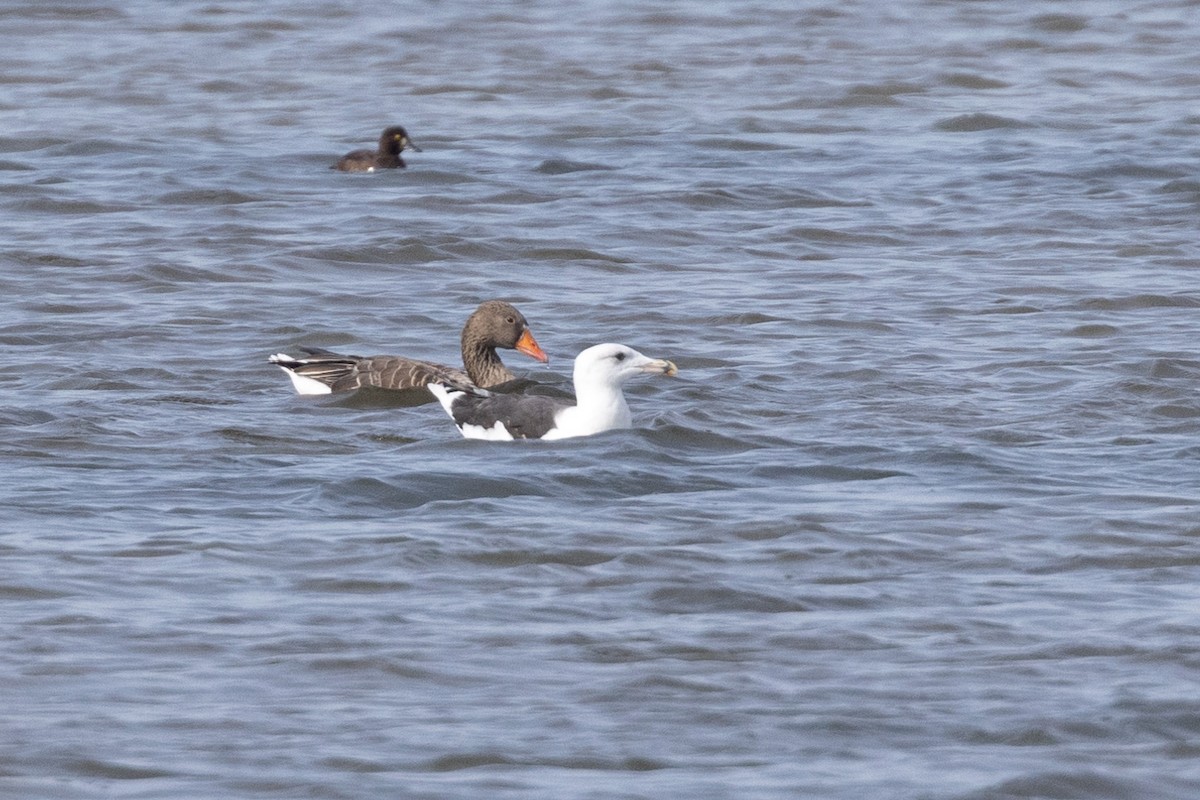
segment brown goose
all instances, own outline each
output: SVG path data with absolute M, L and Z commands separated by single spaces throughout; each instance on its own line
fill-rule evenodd
M 377 150 L 362 149 L 353 151 L 343 156 L 329 168 L 341 171 L 356 172 L 371 172 L 377 169 L 403 168 L 407 167 L 400 154 L 406 146 L 418 152 L 423 152 L 409 138 L 404 128 L 399 125 L 385 128 L 380 137 Z
M 461 348 L 465 371 L 444 365 L 391 355 L 363 356 L 345 355 L 317 348 L 301 348 L 305 355 L 296 358 L 280 352 L 267 359 L 284 370 L 299 394 L 323 394 L 372 387 L 394 390 L 420 389 L 435 381 L 458 385 L 492 387 L 514 380 L 516 376 L 502 363 L 495 348 L 515 349 L 542 362 L 549 360 L 534 338 L 524 316 L 512 305 L 503 301 L 491 300 L 482 303 L 468 319 L 462 331 Z

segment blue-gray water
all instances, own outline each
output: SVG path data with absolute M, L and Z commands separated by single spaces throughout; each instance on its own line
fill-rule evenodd
M 48 2 L 0 5 L 0 796 L 16 798 L 854 798 L 1195 798 L 1200 792 L 1200 245 L 1200 7 L 1194 2 L 630 2 L 587 0 L 381 4 L 298 2 Z M 564 382 L 577 350 L 613 340 L 679 363 L 680 378 L 641 381 L 628 390 L 638 429 L 559 443 L 464 442 L 437 406 L 407 407 L 377 396 L 299 398 L 265 356 L 306 343 L 358 353 L 401 353 L 456 363 L 459 326 L 478 301 L 494 296 L 517 303 L 552 359 L 548 369 L 513 353 L 506 362 L 542 381 Z M 405 171 L 346 176 L 327 165 L 399 122 L 422 148 Z

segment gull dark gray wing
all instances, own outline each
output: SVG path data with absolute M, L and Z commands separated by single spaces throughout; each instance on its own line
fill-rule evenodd
M 541 438 L 555 426 L 555 416 L 557 412 L 572 405 L 572 401 L 537 395 L 491 394 L 485 395 L 468 393 L 455 398 L 452 405 L 452 417 L 460 428 L 467 425 L 490 429 L 499 421 L 514 438 Z

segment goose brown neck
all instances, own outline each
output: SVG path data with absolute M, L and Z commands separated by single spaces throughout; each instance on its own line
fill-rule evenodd
M 465 329 L 462 338 L 462 352 L 463 364 L 468 375 L 476 385 L 485 388 L 501 384 L 513 380 L 515 376 L 503 363 L 497 354 L 495 347 L 482 341 Z

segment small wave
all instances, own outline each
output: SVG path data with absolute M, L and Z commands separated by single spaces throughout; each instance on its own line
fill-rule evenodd
M 169 192 L 159 196 L 156 201 L 163 205 L 181 205 L 220 206 L 237 205 L 264 201 L 267 198 L 248 194 L 234 190 L 224 189 L 191 189 Z
M 1082 338 L 1104 338 L 1116 335 L 1120 332 L 1120 329 L 1112 325 L 1100 324 L 1085 324 L 1074 327 L 1065 334 L 1068 336 Z
M 1088 26 L 1087 18 L 1080 15 L 1056 13 L 1037 15 L 1030 22 L 1031 26 L 1041 31 L 1056 33 L 1072 33 L 1084 30 Z
M 971 113 L 956 116 L 939 121 L 933 126 L 935 130 L 946 132 L 977 132 L 991 130 L 1033 128 L 1032 124 L 1008 117 L 987 113 Z
M 678 614 L 715 613 L 790 613 L 808 611 L 807 606 L 789 597 L 739 589 L 718 584 L 710 584 L 705 586 L 684 585 L 660 588 L 651 592 L 648 599 L 659 613 Z
M 1011 84 L 1001 80 L 971 73 L 952 73 L 942 78 L 942 83 L 947 86 L 959 88 L 982 90 L 1001 89 L 1008 88 Z
M 510 478 L 496 478 L 473 473 L 426 472 L 387 479 L 364 477 L 330 482 L 315 489 L 319 503 L 332 510 L 342 509 L 353 516 L 367 510 L 372 514 L 381 509 L 414 509 L 433 502 L 473 500 L 484 498 L 504 498 L 516 496 L 545 494 L 545 490 L 533 482 Z
M 468 553 L 464 556 L 470 562 L 487 566 L 512 567 L 531 565 L 560 565 L 578 567 L 588 567 L 612 561 L 617 557 L 614 552 L 586 549 L 529 550 L 508 548 L 509 549 L 490 550 Z
M 519 252 L 520 258 L 541 261 L 567 261 L 571 262 L 586 261 L 598 261 L 613 264 L 630 264 L 631 260 L 619 256 L 611 255 L 584 248 L 558 248 L 536 247 Z
M 585 162 L 580 162 L 559 158 L 551 158 L 540 163 L 533 171 L 540 174 L 555 175 L 586 171 L 601 171 L 614 169 L 614 167 L 602 164 Z
M 1079 308 L 1095 310 L 1112 311 L 1122 311 L 1159 308 L 1200 308 L 1200 296 L 1189 294 L 1161 295 L 1157 294 L 1136 294 L 1120 297 L 1087 298 L 1078 304 Z

